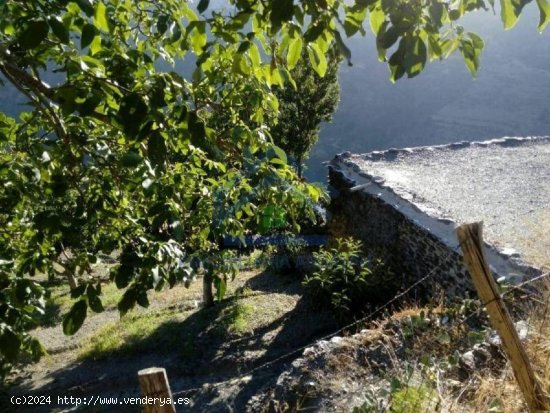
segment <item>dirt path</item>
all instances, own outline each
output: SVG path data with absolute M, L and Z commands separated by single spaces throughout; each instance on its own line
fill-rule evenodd
M 302 295 L 301 281 L 296 277 L 244 271 L 231 285 L 230 297 L 211 309 L 201 309 L 194 306 L 200 294 L 198 281 L 190 290 L 170 290 L 152 300 L 150 308 L 137 310 L 137 314 L 146 314 L 169 309 L 176 310 L 173 318 L 159 323 L 149 336 L 141 338 L 130 346 L 123 347 L 99 359 L 83 359 L 79 349 L 93 338 L 106 324 L 119 320 L 118 312 L 112 310 L 90 316 L 81 331 L 71 338 L 63 337 L 60 325 L 35 331 L 51 354 L 38 364 L 26 366 L 18 374 L 10 394 L 26 394 L 45 395 L 56 396 L 93 397 L 138 397 L 137 370 L 153 366 L 166 366 L 173 391 L 180 397 L 190 397 L 192 404 L 182 409 L 194 411 L 222 412 L 241 411 L 254 393 L 268 382 L 275 380 L 285 366 L 300 354 L 294 354 L 242 379 L 243 373 L 276 359 L 300 346 L 309 344 L 317 337 L 335 327 L 331 314 L 311 310 L 311 305 Z M 80 411 L 140 411 L 135 407 L 117 405 L 117 409 L 80 406 Z M 42 406 L 45 408 L 21 409 L 15 411 L 67 411 L 75 406 Z M 234 293 L 240 287 L 246 287 L 244 295 L 235 298 Z M 211 386 L 222 381 L 223 386 Z
M 58 324 L 54 326 L 45 328 L 38 328 L 33 332 L 33 336 L 37 338 L 47 350 L 49 355 L 57 354 L 77 348 L 81 345 L 81 343 L 107 323 L 116 321 L 121 318 L 117 309 L 109 309 L 101 313 L 93 313 L 89 314 L 84 324 L 78 332 L 72 336 L 65 336 L 63 332 L 62 324 Z M 147 311 L 154 311 L 160 309 L 178 309 L 184 312 L 198 308 L 198 297 L 193 297 L 184 300 L 180 303 L 174 303 L 167 306 L 166 303 L 152 302 L 148 309 L 136 308 L 133 312 L 137 314 Z M 180 289 L 184 287 L 176 287 Z

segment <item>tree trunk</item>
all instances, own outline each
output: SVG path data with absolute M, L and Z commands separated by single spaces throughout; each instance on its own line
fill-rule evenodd
M 205 273 L 203 277 L 203 303 L 205 307 L 209 307 L 213 306 L 214 302 L 213 290 L 212 285 L 212 278 L 210 274 Z
M 301 179 L 302 177 L 302 155 L 299 155 L 296 160 L 297 164 L 297 173 L 299 178 Z
M 72 274 L 68 273 L 67 276 L 67 277 L 69 284 L 71 290 L 73 290 L 77 288 L 78 286 L 76 279 Z
M 71 291 L 72 290 L 76 289 L 78 287 L 78 283 L 76 278 L 73 273 L 70 266 L 68 265 L 64 265 L 62 264 L 64 268 L 64 270 L 62 274 L 63 275 L 67 278 Z

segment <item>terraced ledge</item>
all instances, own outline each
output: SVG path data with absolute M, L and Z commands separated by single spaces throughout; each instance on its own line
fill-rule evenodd
M 451 250 L 458 250 L 455 229 L 461 223 L 483 220 L 489 260 L 495 273 L 515 282 L 540 273 L 546 262 L 538 262 L 532 248 L 547 248 L 538 233 L 542 214 L 550 213 L 550 137 L 535 137 L 517 138 L 508 137 L 480 142 L 461 142 L 437 146 L 399 149 L 356 155 L 347 152 L 336 156 L 329 164 L 329 172 L 334 198 L 342 198 L 336 203 L 346 211 L 345 203 L 369 203 L 371 198 L 386 205 Z M 362 239 L 357 220 L 367 220 L 381 210 L 377 206 L 363 207 L 347 205 L 348 217 L 355 228 L 349 229 Z M 392 233 L 394 222 L 376 230 Z M 362 234 L 374 228 L 367 223 Z M 367 197 L 359 201 L 358 194 Z

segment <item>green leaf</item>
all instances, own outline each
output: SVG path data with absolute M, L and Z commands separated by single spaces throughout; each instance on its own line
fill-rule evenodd
M 98 35 L 96 35 L 93 39 L 90 46 L 90 51 L 91 55 L 94 55 L 102 50 L 102 48 L 101 37 Z
M 142 161 L 141 157 L 137 152 L 133 151 L 128 151 L 121 159 L 121 165 L 125 167 L 135 167 L 139 165 Z
M 303 42 L 301 37 L 294 38 L 289 44 L 287 58 L 287 64 L 289 69 L 294 68 L 299 60 L 301 55 L 302 47 Z
M 408 77 L 412 78 L 416 76 L 422 72 L 425 66 L 427 59 L 427 50 L 426 46 L 424 42 L 419 36 L 415 38 L 408 38 L 407 44 L 407 48 L 403 64 Z
M 240 44 L 238 49 L 237 52 L 241 54 L 246 53 L 251 46 L 251 42 L 247 40 L 245 41 L 244 41 Z
M 479 36 L 474 33 L 468 33 L 467 35 L 470 39 L 464 38 L 460 41 L 460 50 L 464 58 L 466 66 L 473 76 L 475 76 L 478 70 L 479 66 L 479 58 L 484 47 L 484 42 Z
M 510 29 L 514 27 L 518 20 L 521 12 L 523 8 L 531 0 L 500 0 L 501 8 L 501 19 L 504 25 L 505 29 Z
M 9 327 L 5 326 L 2 330 L 0 334 L 0 354 L 6 358 L 10 362 L 15 362 L 19 354 L 21 345 L 21 341 L 17 334 L 14 333 Z
M 358 32 L 365 36 L 365 32 L 362 26 L 362 24 L 366 16 L 367 8 L 365 4 L 361 4 L 360 5 L 358 1 L 356 4 L 350 7 L 346 7 L 346 11 L 344 25 L 344 31 L 349 38 Z
M 240 54 L 236 54 L 234 58 L 232 66 L 232 70 L 234 73 L 246 76 L 250 74 L 250 66 L 249 66 L 247 61 L 244 56 Z
M 443 52 L 440 44 L 439 43 L 439 35 L 434 35 L 430 34 L 428 35 L 429 51 L 429 56 L 431 60 L 436 59 L 441 59 L 442 57 Z
M 304 39 L 307 43 L 311 43 L 317 40 L 317 39 L 324 31 L 326 29 L 326 25 L 322 22 L 312 22 L 307 30 L 304 34 Z
M 479 67 L 479 57 L 478 59 L 479 54 L 476 50 L 474 46 L 472 41 L 464 38 L 461 42 L 460 50 L 464 58 L 466 66 L 472 75 L 475 76 Z
M 75 1 L 81 10 L 89 17 L 91 17 L 94 13 L 94 9 L 92 3 L 88 0 L 75 0 Z
M 168 28 L 168 15 L 160 15 L 157 20 L 156 26 L 157 28 L 157 33 L 160 34 L 164 34 Z
M 91 24 L 85 24 L 82 30 L 81 39 L 81 48 L 84 49 L 91 44 L 92 40 L 93 40 L 97 33 L 97 30 L 95 26 Z
M 443 24 L 442 20 L 443 16 L 444 7 L 442 3 L 438 1 L 432 1 L 430 6 L 429 8 L 429 12 L 431 20 L 431 23 L 435 25 L 438 29 Z
M 216 287 L 216 291 L 217 301 L 221 301 L 225 295 L 227 288 L 227 283 L 224 278 L 217 277 L 214 281 L 215 287 Z
M 313 43 L 308 45 L 308 54 L 310 62 L 312 66 L 315 71 L 320 77 L 324 77 L 328 67 L 328 64 L 325 56 L 322 52 L 317 44 Z
M 459 10 L 455 9 L 449 12 L 449 17 L 451 21 L 455 21 L 458 20 L 461 16 L 461 14 Z
M 78 111 L 81 116 L 88 116 L 92 114 L 97 107 L 101 102 L 101 96 L 99 95 L 94 94 L 85 100 L 82 104 L 78 104 L 77 107 Z
M 514 11 L 513 5 L 512 4 L 512 0 L 500 0 L 501 6 L 501 18 L 504 25 L 505 29 L 509 29 L 513 27 L 517 21 L 517 16 Z
M 199 13 L 203 13 L 208 8 L 209 4 L 209 0 L 200 0 L 197 6 L 197 10 Z
M 405 74 L 405 68 L 404 63 L 406 48 L 405 41 L 406 40 L 402 39 L 399 44 L 398 49 L 393 53 L 388 62 L 390 69 L 390 81 L 394 83 L 399 79 Z
M 136 301 L 141 307 L 148 308 L 149 306 L 149 302 L 147 294 L 148 293 L 144 290 L 139 290 L 137 294 L 136 295 Z
M 66 315 L 63 320 L 63 331 L 65 335 L 74 335 L 80 328 L 82 326 L 87 314 L 87 302 L 83 299 L 78 301 L 73 305 L 71 309 Z
M 483 50 L 485 44 L 482 38 L 476 34 L 472 32 L 467 33 L 468 37 L 472 40 L 472 43 L 478 54 Z
M 285 164 L 288 162 L 286 154 L 283 149 L 275 145 L 271 145 L 273 146 L 270 146 L 267 152 L 268 159 L 273 160 L 273 159 L 277 159 L 281 161 Z
M 251 43 L 251 45 L 249 51 L 249 56 L 254 67 L 260 67 L 261 63 L 261 56 L 258 48 L 255 43 Z
M 399 38 L 400 34 L 399 30 L 395 26 L 391 26 L 388 30 L 387 27 L 388 23 L 384 23 L 380 29 L 379 33 L 377 37 L 377 45 L 384 49 L 388 49 L 392 47 L 396 43 Z
M 121 315 L 124 316 L 130 310 L 135 306 L 137 299 L 135 288 L 131 287 L 126 290 L 126 291 L 122 297 L 118 304 L 118 309 Z
M 379 33 L 380 29 L 385 21 L 385 16 L 384 12 L 380 9 L 374 9 L 374 10 L 370 12 L 369 20 L 371 29 L 374 35 L 377 36 Z
M 69 31 L 60 18 L 56 17 L 49 18 L 49 24 L 55 36 L 64 44 L 68 44 L 70 40 Z
M 277 27 L 281 25 L 284 22 L 291 20 L 294 14 L 294 9 L 293 0 L 271 0 L 269 5 L 269 9 L 271 10 L 269 17 L 272 24 Z
M 86 289 L 86 284 L 82 284 L 74 288 L 70 291 L 70 295 L 72 299 L 78 298 L 84 294 Z
M 114 276 L 115 284 L 119 290 L 128 286 L 134 273 L 134 267 L 127 263 L 123 263 L 114 270 Z
M 124 127 L 125 132 L 132 136 L 136 136 L 140 129 L 142 123 L 146 117 L 148 112 L 148 107 L 140 95 L 136 93 L 131 93 L 123 99 L 120 105 L 118 113 L 121 122 Z
M 18 41 L 21 46 L 25 49 L 33 49 L 39 46 L 42 42 L 47 37 L 49 30 L 49 26 L 47 22 L 43 20 L 34 20 L 29 22 L 27 27 L 18 37 Z
M 446 58 L 450 56 L 460 45 L 460 41 L 457 37 L 452 39 L 447 39 L 442 43 L 441 48 L 443 58 Z
M 196 21 L 193 29 L 190 36 L 190 41 L 193 51 L 198 54 L 202 53 L 202 48 L 206 45 L 207 41 L 206 28 L 206 23 L 203 21 Z
M 148 158 L 154 166 L 162 165 L 166 159 L 167 153 L 167 149 L 164 138 L 158 133 L 153 133 L 149 138 L 147 149 Z
M 35 362 L 39 361 L 40 357 L 46 354 L 46 350 L 40 343 L 37 339 L 33 338 L 29 342 L 28 347 L 31 354 L 31 359 L 34 363 Z
M 92 285 L 88 285 L 87 292 L 87 294 L 88 304 L 91 310 L 97 313 L 100 313 L 104 311 L 104 307 L 103 306 L 100 297 L 99 299 L 99 294 L 96 288 L 95 289 Z
M 204 123 L 197 115 L 195 112 L 190 112 L 188 118 L 188 127 L 191 134 L 191 143 L 197 147 L 201 147 L 204 143 L 204 139 L 206 135 L 206 131 Z
M 538 29 L 540 32 L 544 31 L 550 22 L 550 3 L 546 0 L 537 0 L 537 4 L 539 8 L 540 16 L 540 20 L 539 24 Z
M 103 2 L 99 1 L 96 6 L 95 10 L 94 19 L 94 24 L 98 29 L 103 31 L 107 33 L 110 31 L 109 26 L 107 15 L 107 10 L 105 5 Z
M 339 32 L 338 31 L 334 31 L 334 36 L 336 43 L 336 44 L 341 55 L 347 60 L 348 66 L 352 66 L 351 57 L 351 51 L 344 42 Z

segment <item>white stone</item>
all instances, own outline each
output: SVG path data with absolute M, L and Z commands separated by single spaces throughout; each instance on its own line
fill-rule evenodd
M 332 337 L 330 341 L 335 344 L 339 344 L 343 339 L 342 337 L 336 336 L 334 337 Z

